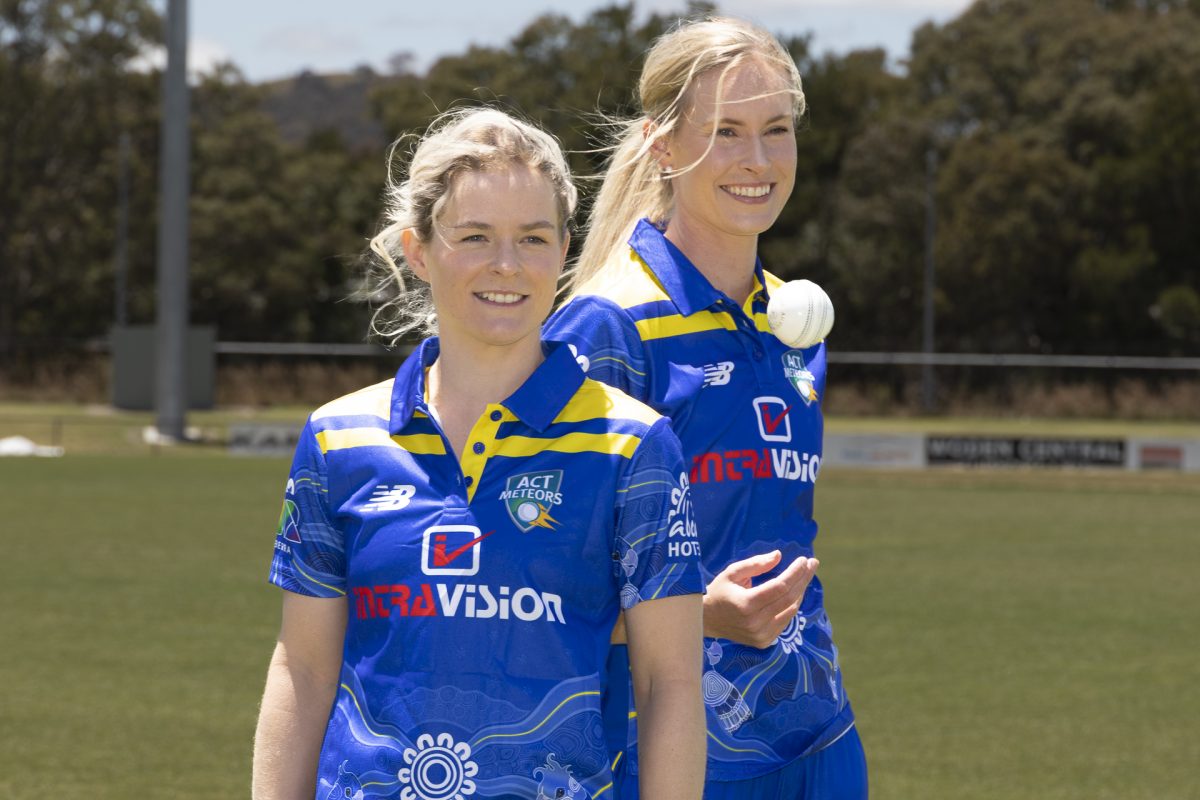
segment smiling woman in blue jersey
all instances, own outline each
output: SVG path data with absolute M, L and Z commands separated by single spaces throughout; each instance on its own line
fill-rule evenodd
M 771 291 L 782 284 L 757 261 L 758 236 L 775 224 L 793 188 L 797 168 L 796 125 L 805 108 L 800 78 L 791 55 L 769 34 L 740 20 L 716 18 L 686 23 L 657 40 L 646 57 L 638 88 L 643 114 L 623 125 L 593 211 L 570 299 L 547 323 L 546 336 L 571 342 L 590 376 L 620 388 L 671 417 L 689 466 L 707 588 L 704 604 L 708 761 L 705 797 L 713 800 L 791 798 L 858 800 L 867 796 L 866 762 L 845 692 L 814 554 L 813 492 L 821 461 L 826 358 L 824 343 L 792 350 L 769 332 L 766 309 Z M 632 713 L 616 679 L 623 653 L 615 648 L 607 718 L 612 747 L 624 754 L 617 767 L 622 800 L 635 796 L 651 742 L 637 692 Z
M 701 604 L 696 531 L 680 447 L 665 418 L 613 388 L 586 378 L 570 348 L 540 338 L 563 266 L 576 196 L 561 150 L 548 134 L 496 110 L 470 109 L 443 116 L 416 146 L 402 180 L 389 180 L 388 226 L 371 242 L 390 287 L 374 326 L 393 339 L 415 329 L 432 333 L 390 380 L 333 401 L 311 414 L 297 447 L 280 517 L 269 579 L 284 589 L 282 625 L 268 676 L 255 742 L 255 798 L 401 798 L 405 800 L 469 800 L 473 798 L 606 798 L 615 795 L 601 717 L 609 640 L 619 613 L 624 612 L 642 733 L 642 788 L 648 797 L 699 798 L 703 779 L 704 727 L 701 694 Z

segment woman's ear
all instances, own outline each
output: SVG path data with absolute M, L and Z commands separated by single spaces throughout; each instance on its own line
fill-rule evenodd
M 414 274 L 427 283 L 429 282 L 429 274 L 425 259 L 425 246 L 417 236 L 413 229 L 409 228 L 401 232 L 401 244 L 407 264 Z
M 661 170 L 668 172 L 672 169 L 670 162 L 671 156 L 667 140 L 668 135 L 660 130 L 658 123 L 652 120 L 646 120 L 643 124 L 642 130 L 644 139 L 649 140 L 649 151 L 658 163 Z

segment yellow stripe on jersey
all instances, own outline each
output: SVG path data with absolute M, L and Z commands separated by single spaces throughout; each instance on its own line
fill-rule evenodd
M 521 436 L 509 436 L 499 441 L 499 448 L 495 454 L 511 457 L 531 457 L 545 451 L 572 453 L 594 452 L 631 458 L 641 441 L 639 437 L 629 434 L 572 432 L 555 438 L 541 438 Z
M 394 444 L 386 430 L 379 428 L 350 428 L 352 429 L 319 431 L 315 434 L 317 442 L 323 454 L 333 451 L 357 447 L 389 445 Z
M 623 359 L 613 356 L 602 356 L 591 358 L 591 364 L 594 365 L 606 361 L 614 361 L 627 371 L 638 376 L 645 377 L 647 373 L 637 369 L 632 365 Z
M 435 434 L 417 434 L 390 436 L 385 429 L 360 427 L 340 430 L 327 430 L 316 433 L 317 442 L 323 454 L 331 451 L 370 446 L 398 447 L 414 454 L 435 455 L 442 455 L 446 453 L 443 438 Z
M 510 733 L 493 733 L 474 740 L 470 743 L 473 748 L 477 748 L 485 741 L 495 738 L 503 738 L 522 737 L 535 732 L 545 725 L 561 709 L 573 700 L 583 697 L 599 697 L 601 692 L 593 690 L 586 690 L 574 694 L 566 698 L 553 709 L 535 726 L 527 730 Z
M 407 435 L 397 435 L 389 437 L 392 441 L 408 452 L 421 455 L 444 455 L 446 452 L 444 439 L 439 434 L 411 434 Z
M 667 585 L 667 581 L 677 568 L 681 566 L 678 562 L 672 564 L 667 573 L 662 579 L 662 581 L 650 599 L 657 599 L 663 588 Z
M 641 339 L 646 341 L 714 330 L 723 330 L 736 331 L 736 324 L 727 312 L 719 312 L 701 311 L 687 317 L 678 314 L 640 320 L 635 323 Z
M 707 732 L 707 737 L 725 750 L 736 753 L 753 753 L 765 759 L 771 758 L 771 754 L 759 748 L 741 748 L 733 747 L 723 742 L 714 735 L 711 730 Z
M 380 383 L 359 390 L 334 400 L 317 409 L 310 419 L 315 420 L 336 416 L 374 416 L 384 420 L 389 420 L 391 411 L 391 398 L 394 379 L 389 379 Z
M 294 566 L 299 573 L 310 581 L 341 595 L 346 595 L 346 591 L 342 589 L 322 582 L 305 572 L 298 562 L 294 562 Z
M 555 418 L 554 423 L 576 423 L 596 419 L 625 419 L 632 420 L 651 426 L 661 417 L 653 409 L 621 392 L 595 380 L 587 379 L 575 395 Z

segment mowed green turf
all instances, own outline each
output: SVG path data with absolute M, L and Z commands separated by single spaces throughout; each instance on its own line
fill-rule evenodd
M 1197 476 L 1116 473 L 987 471 L 872 474 L 826 472 L 819 481 L 817 514 L 823 528 L 817 546 L 846 681 L 869 757 L 873 798 L 1013 798 L 1111 800 L 1197 798 L 1200 754 L 1200 482 Z
M 1070 472 L 984 472 L 873 473 L 826 470 L 818 489 L 819 556 L 848 686 L 869 756 L 873 799 L 946 798 L 1193 798 L 1200 759 L 1200 667 L 1200 477 Z M 4 549 L 0 606 L 0 798 L 230 798 L 247 796 L 252 734 L 261 687 L 278 620 L 278 592 L 264 582 L 286 467 L 285 460 L 101 456 L 0 461 L 0 504 Z
M 0 515 L 5 530 L 0 632 L 0 798 L 231 798 L 248 796 L 250 754 L 257 704 L 278 622 L 278 595 L 265 581 L 287 466 L 286 461 L 221 458 L 82 457 L 0 460 Z

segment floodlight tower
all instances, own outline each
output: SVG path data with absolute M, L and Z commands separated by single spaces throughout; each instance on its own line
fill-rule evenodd
M 157 329 L 155 402 L 159 435 L 178 441 L 184 440 L 186 425 L 186 342 L 188 323 L 188 292 L 189 92 L 187 82 L 187 0 L 167 0 L 166 29 L 167 60 L 162 83 L 162 116 L 160 126 L 160 170 L 159 191 L 160 213 L 157 247 Z
M 934 251 L 936 236 L 936 187 L 938 164 L 936 142 L 928 146 L 926 153 L 926 195 L 924 252 L 922 350 L 925 359 L 922 365 L 922 408 L 925 413 L 936 412 L 936 386 L 933 359 L 935 347 L 935 317 L 934 313 L 935 291 L 935 266 Z

